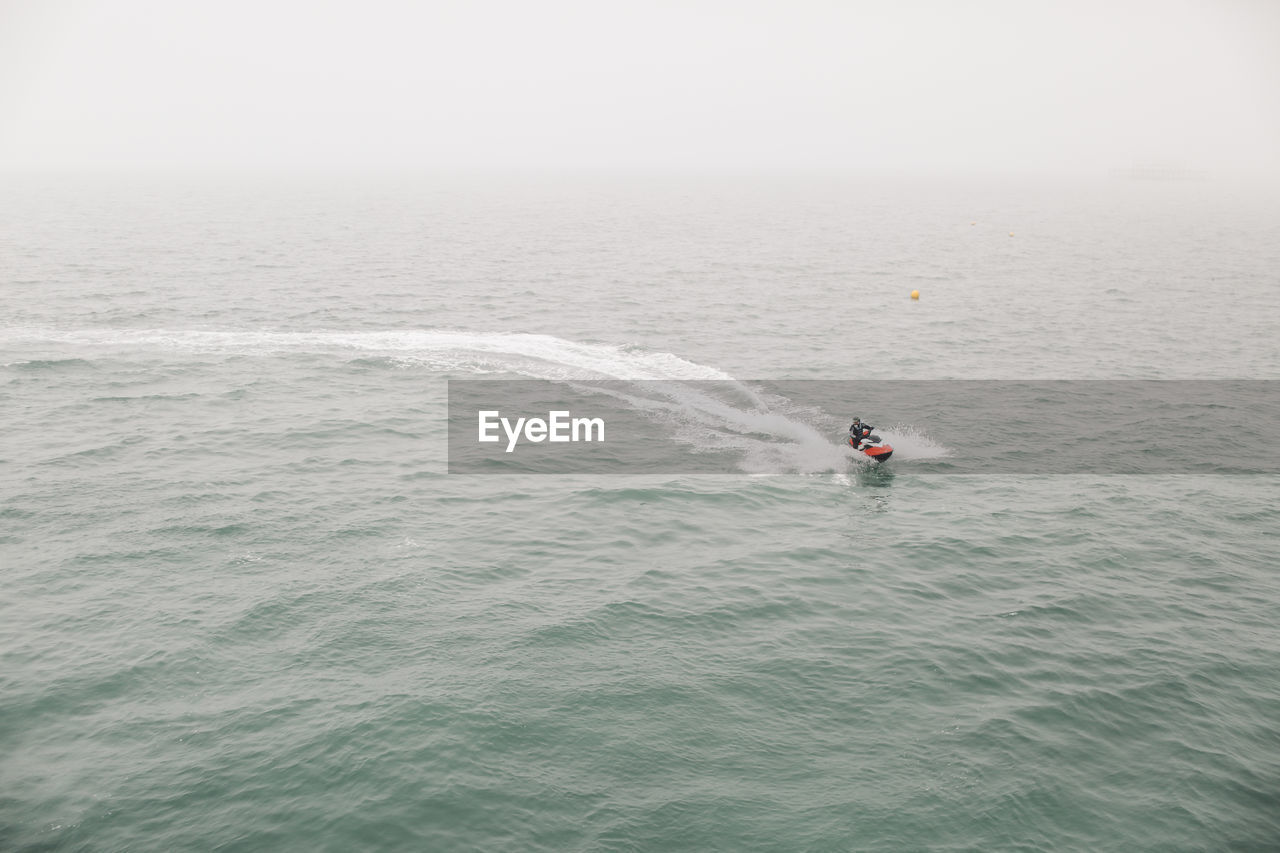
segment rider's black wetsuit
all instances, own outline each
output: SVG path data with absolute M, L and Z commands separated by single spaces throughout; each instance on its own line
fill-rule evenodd
M 858 445 L 862 439 L 870 435 L 874 428 L 869 423 L 865 423 L 851 424 L 849 435 L 854 447 Z

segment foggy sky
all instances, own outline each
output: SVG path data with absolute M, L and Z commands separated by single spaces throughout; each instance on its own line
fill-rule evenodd
M 1134 165 L 1177 165 L 1221 174 L 1280 173 L 1280 3 L 1265 0 L 1164 0 L 1160 2 L 726 2 L 593 2 L 481 0 L 477 2 L 178 2 L 155 0 L 0 0 L 0 170 L 58 169 L 507 170 L 610 169 L 1095 172 Z

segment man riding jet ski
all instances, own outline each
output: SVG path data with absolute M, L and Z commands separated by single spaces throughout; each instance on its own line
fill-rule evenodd
M 855 416 L 849 430 L 848 442 L 850 446 L 877 461 L 885 461 L 893 454 L 893 448 L 881 440 L 879 436 L 872 434 L 874 427 Z

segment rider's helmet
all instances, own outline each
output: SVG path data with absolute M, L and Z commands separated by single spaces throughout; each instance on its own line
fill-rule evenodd
M 852 423 L 855 424 L 860 424 L 861 422 L 859 417 L 855 416 L 852 419 Z

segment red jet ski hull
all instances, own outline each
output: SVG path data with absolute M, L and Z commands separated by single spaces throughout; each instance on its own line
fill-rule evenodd
M 878 445 L 873 445 L 863 448 L 861 452 L 876 461 L 881 462 L 888 460 L 891 456 L 893 452 L 893 448 L 887 444 L 882 444 Z M 850 446 L 857 449 L 857 446 L 851 437 L 849 441 Z

